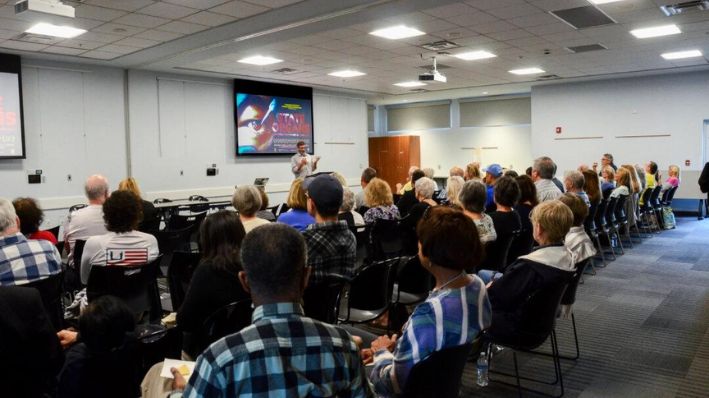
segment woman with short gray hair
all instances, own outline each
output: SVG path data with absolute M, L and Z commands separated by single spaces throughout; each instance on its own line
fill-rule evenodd
M 463 186 L 459 194 L 458 199 L 462 207 L 465 214 L 475 222 L 481 242 L 484 243 L 495 241 L 497 236 L 491 217 L 484 213 L 485 205 L 487 198 L 487 188 L 484 183 L 478 180 L 469 180 Z
M 417 253 L 417 243 L 416 228 L 419 222 L 430 207 L 438 205 L 432 198 L 437 186 L 435 182 L 430 178 L 426 177 L 421 177 L 414 183 L 416 199 L 419 201 L 412 206 L 407 216 L 401 219 L 400 224 L 405 237 L 404 246 L 404 254 L 409 255 L 413 255 Z
M 246 233 L 259 226 L 264 225 L 269 223 L 269 221 L 259 218 L 256 215 L 260 209 L 262 204 L 260 191 L 255 186 L 251 185 L 239 186 L 234 193 L 232 200 L 232 205 L 237 209 L 241 221 L 245 229 Z

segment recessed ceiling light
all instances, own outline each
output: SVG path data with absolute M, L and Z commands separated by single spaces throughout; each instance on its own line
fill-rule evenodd
M 545 71 L 537 67 L 531 67 L 529 68 L 523 68 L 519 69 L 509 70 L 509 74 L 510 73 L 518 75 L 527 75 L 544 73 Z
M 328 75 L 336 77 L 346 78 L 357 77 L 362 76 L 367 74 L 365 73 L 354 70 L 342 70 L 340 71 L 336 71 L 328 74 Z
M 670 52 L 661 54 L 662 57 L 667 60 L 673 60 L 689 58 L 698 57 L 704 56 L 700 50 L 688 50 L 684 51 Z
M 623 0 L 588 0 L 592 3 L 598 5 L 604 4 L 618 2 Z
M 455 54 L 453 56 L 463 60 L 479 60 L 497 57 L 496 55 L 487 51 L 480 50 L 478 51 L 473 51 Z
M 86 32 L 86 30 L 72 27 L 70 26 L 60 26 L 47 23 L 38 23 L 24 32 L 35 34 L 50 36 L 64 38 L 73 38 L 78 36 Z
M 409 88 L 410 87 L 417 87 L 424 86 L 427 84 L 417 81 L 408 81 L 404 82 L 396 83 L 394 85 L 396 86 Z
M 237 62 L 256 65 L 260 66 L 273 64 L 283 62 L 283 60 L 267 56 L 255 55 L 257 56 L 253 56 L 241 59 Z
M 682 32 L 676 25 L 672 24 L 673 25 L 666 25 L 644 28 L 632 30 L 631 29 L 630 33 L 637 38 L 649 38 L 669 35 L 678 34 Z
M 401 39 L 423 35 L 426 33 L 421 31 L 420 30 L 402 25 L 392 27 L 380 29 L 370 32 L 370 34 L 381 37 L 393 40 Z
M 485 91 L 481 93 L 484 95 L 487 95 L 488 93 L 489 92 Z

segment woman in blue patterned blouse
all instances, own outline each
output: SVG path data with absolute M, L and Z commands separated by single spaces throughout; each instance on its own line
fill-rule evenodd
M 477 276 L 465 274 L 465 269 L 474 269 L 480 259 L 482 248 L 474 222 L 461 212 L 445 207 L 433 207 L 418 224 L 417 232 L 419 239 L 419 258 L 423 267 L 435 277 L 436 285 L 426 301 L 417 306 L 404 327 L 401 338 L 382 336 L 373 342 L 371 348 L 374 353 L 374 368 L 370 377 L 378 394 L 388 396 L 402 393 L 410 372 L 415 365 L 437 351 L 473 342 L 482 330 L 490 325 L 491 309 L 484 284 Z

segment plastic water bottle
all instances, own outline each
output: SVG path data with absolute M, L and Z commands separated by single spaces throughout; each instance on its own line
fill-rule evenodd
M 488 359 L 487 354 L 484 349 L 480 354 L 480 355 L 477 361 L 477 385 L 481 387 L 485 387 L 489 385 L 488 364 Z

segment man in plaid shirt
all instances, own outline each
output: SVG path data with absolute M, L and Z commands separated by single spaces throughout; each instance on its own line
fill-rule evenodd
M 295 229 L 282 224 L 273 223 L 259 227 L 248 234 L 242 244 L 241 256 L 244 270 L 239 273 L 240 282 L 251 295 L 255 308 L 252 318 L 253 324 L 212 344 L 198 359 L 193 373 L 184 391 L 185 397 L 234 397 L 238 396 L 261 397 L 304 397 L 309 396 L 372 397 L 373 393 L 367 380 L 357 347 L 348 333 L 340 328 L 305 317 L 300 302 L 311 270 L 305 266 L 306 250 L 304 239 Z M 185 381 L 173 367 L 174 387 L 179 390 Z M 182 392 L 174 391 L 170 396 L 180 396 Z
M 50 242 L 43 240 L 28 240 L 19 230 L 20 221 L 11 202 L 0 197 L 0 286 L 22 285 L 40 280 L 61 272 L 61 258 L 57 249 Z
M 308 198 L 307 202 L 308 212 L 315 218 L 316 223 L 309 226 L 303 233 L 308 249 L 308 265 L 312 268 L 311 285 L 320 284 L 328 274 L 335 274 L 350 278 L 354 275 L 356 256 L 356 239 L 353 233 L 349 229 L 345 221 L 338 221 L 337 216 L 343 200 L 343 188 L 339 181 L 331 175 L 323 174 L 314 178 L 306 179 L 304 183 Z

